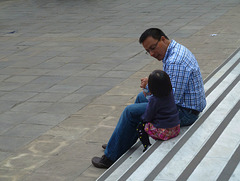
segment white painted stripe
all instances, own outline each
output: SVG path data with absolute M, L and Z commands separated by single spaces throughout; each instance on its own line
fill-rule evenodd
M 206 111 L 215 101 L 221 94 L 221 93 L 225 91 L 230 84 L 234 81 L 239 74 L 240 66 L 240 64 L 238 64 L 226 78 L 211 92 L 208 97 L 206 97 L 207 102 L 207 106 L 206 107 L 202 113 L 203 114 L 205 113 L 203 112 L 207 112 Z
M 234 117 L 226 128 L 216 142 L 203 159 L 191 175 L 188 180 L 191 181 L 202 181 L 202 178 L 208 178 L 208 180 L 217 180 L 218 176 L 219 176 L 231 157 L 232 156 L 239 145 L 240 139 L 240 124 L 239 120 L 240 116 L 240 111 L 238 111 L 238 112 Z
M 240 87 L 240 83 L 238 83 L 224 99 L 220 105 L 213 111 L 207 119 L 189 139 L 183 146 L 175 155 L 172 159 L 160 173 L 156 178 L 156 180 L 161 179 L 170 179 L 176 180 L 178 177 L 202 147 L 204 144 L 209 138 L 218 126 L 224 119 L 226 115 L 233 107 L 238 101 L 239 100 L 234 97 L 238 92 L 239 94 Z
M 181 127 L 181 132 L 179 136 L 170 140 L 171 141 L 164 141 L 144 162 L 136 170 L 127 180 L 130 181 L 140 180 L 144 180 L 149 174 L 157 165 L 167 154 L 173 147 L 177 141 L 178 141 L 188 128 L 189 127 L 183 127 L 182 129 Z
M 240 177 L 239 179 L 240 173 L 240 163 L 239 163 L 232 175 L 229 180 L 230 181 L 240 181 Z M 240 143 L 239 142 L 239 144 L 240 144 Z
M 116 180 L 129 169 L 134 162 L 142 155 L 143 151 L 143 147 L 141 146 L 131 154 L 117 169 L 110 175 L 109 176 L 106 180 L 107 181 L 111 181 Z
M 237 61 L 240 57 L 240 52 L 239 50 L 237 54 L 236 52 L 236 55 L 225 65 L 212 77 L 211 78 L 211 79 L 207 81 L 204 85 L 205 93 L 221 76 Z
M 138 179 L 139 176 L 140 174 L 142 179 L 147 177 L 148 175 L 155 167 L 167 153 L 169 151 L 170 151 L 176 142 L 181 136 L 180 135 L 176 138 L 173 138 L 177 140 L 175 141 L 172 140 L 162 143 L 160 147 L 154 151 L 144 163 L 140 165 L 138 169 L 129 177 L 129 180 L 133 180 Z M 202 114 L 204 114 L 206 111 L 227 88 L 234 80 L 239 74 L 240 67 L 240 63 L 221 83 L 217 87 L 206 99 L 207 99 L 207 106 Z M 166 152 L 165 148 L 164 148 L 166 145 L 168 151 Z M 172 145 L 171 147 L 167 144 L 171 144 Z M 154 159 L 154 158 L 158 158 L 159 159 Z

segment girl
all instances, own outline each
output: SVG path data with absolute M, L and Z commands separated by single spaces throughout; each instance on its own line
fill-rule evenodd
M 155 70 L 149 75 L 148 82 L 148 87 L 151 95 L 148 99 L 148 104 L 145 113 L 141 116 L 142 121 L 139 124 L 137 129 L 139 136 L 140 140 L 144 147 L 144 151 L 151 145 L 149 140 L 149 136 L 156 140 L 160 139 L 161 140 L 167 140 L 171 138 L 176 137 L 180 132 L 180 122 L 178 113 L 173 94 L 171 82 L 169 77 L 167 73 L 161 70 Z

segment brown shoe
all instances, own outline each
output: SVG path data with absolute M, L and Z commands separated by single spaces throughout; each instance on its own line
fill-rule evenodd
M 95 167 L 100 168 L 109 168 L 114 162 L 109 159 L 104 155 L 100 158 L 101 157 L 93 157 L 92 159 L 92 163 Z
M 107 145 L 108 144 L 103 144 L 102 147 L 104 149 L 106 149 Z

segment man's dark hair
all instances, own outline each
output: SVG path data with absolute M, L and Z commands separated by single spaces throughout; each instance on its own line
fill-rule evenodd
M 172 89 L 172 87 L 170 79 L 167 73 L 161 70 L 155 70 L 149 75 L 148 82 L 148 86 L 149 90 L 154 96 L 158 97 L 162 97 L 167 96 L 171 93 Z
M 139 39 L 139 43 L 142 44 L 148 37 L 152 37 L 157 40 L 161 40 L 160 39 L 163 35 L 166 39 L 170 40 L 169 39 L 162 30 L 161 30 L 157 28 L 151 28 L 149 29 L 148 29 L 144 32 L 142 34 Z

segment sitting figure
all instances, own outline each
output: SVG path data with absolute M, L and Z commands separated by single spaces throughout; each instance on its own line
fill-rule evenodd
M 167 73 L 161 70 L 155 70 L 149 75 L 148 82 L 148 88 L 151 95 L 148 99 L 148 103 L 145 112 L 141 117 L 141 121 L 137 128 L 139 138 L 142 143 L 144 147 L 145 152 L 150 145 L 149 136 L 156 140 L 160 139 L 161 140 L 167 140 L 171 138 L 176 137 L 180 132 L 180 122 L 178 110 L 174 100 L 173 91 L 170 79 Z
M 203 82 L 199 66 L 195 57 L 188 49 L 174 40 L 170 40 L 163 31 L 157 28 L 150 28 L 143 32 L 139 39 L 139 43 L 143 46 L 146 51 L 146 53 L 163 63 L 163 69 L 168 75 L 171 81 L 175 103 L 176 104 L 181 126 L 188 126 L 193 124 L 197 119 L 200 112 L 202 112 L 206 105 L 206 102 Z M 148 96 L 145 91 L 145 90 L 138 94 L 134 103 L 125 107 L 113 132 L 111 137 L 106 145 L 104 145 L 105 150 L 103 157 L 92 157 L 92 164 L 98 168 L 108 168 L 128 150 L 136 143 L 138 136 L 136 129 L 141 119 L 141 117 L 144 113 L 148 104 Z M 161 125 L 166 129 L 165 124 L 170 128 L 178 125 L 176 124 L 170 127 L 170 121 L 168 124 L 165 117 L 161 113 Z M 148 81 L 148 77 L 141 78 L 141 88 L 146 88 Z M 165 104 L 172 110 L 176 108 L 173 106 L 171 107 L 169 102 L 166 103 L 162 102 L 161 106 Z M 167 113 L 171 111 L 166 109 Z M 155 125 L 155 120 L 152 121 Z

